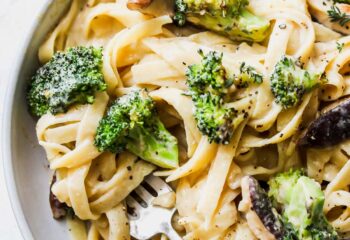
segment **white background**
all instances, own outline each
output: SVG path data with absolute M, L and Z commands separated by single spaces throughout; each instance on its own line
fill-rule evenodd
M 39 6 L 43 4 L 46 0 L 0 0 L 0 122 L 3 113 L 2 108 L 3 99 L 9 77 L 11 73 L 11 67 L 16 60 L 17 52 L 21 47 L 28 32 L 29 27 L 36 17 L 38 17 L 38 12 Z M 20 233 L 15 220 L 7 193 L 2 165 L 2 160 L 0 157 L 0 165 L 1 169 L 0 174 L 0 240 L 23 240 Z

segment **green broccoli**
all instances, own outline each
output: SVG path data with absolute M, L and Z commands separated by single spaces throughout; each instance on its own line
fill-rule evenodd
M 175 0 L 175 15 L 174 19 L 177 24 L 181 26 L 188 22 L 229 37 L 235 40 L 243 40 L 259 42 L 265 39 L 268 34 L 270 25 L 269 21 L 254 15 L 247 10 L 248 0 L 221 0 L 217 1 L 207 0 Z
M 275 98 L 275 101 L 280 104 L 286 109 L 296 106 L 302 99 L 305 93 L 310 92 L 320 84 L 320 75 L 308 72 L 300 67 L 290 58 L 283 56 L 281 60 L 276 64 L 274 71 L 271 76 L 271 90 Z
M 288 234 L 284 239 L 323 240 L 335 240 L 339 238 L 333 227 L 328 222 L 323 212 L 324 199 L 324 195 L 319 184 L 312 179 L 304 176 L 302 172 L 298 170 L 291 171 L 277 175 L 277 176 L 269 181 L 269 196 L 273 201 L 277 209 L 282 215 L 283 222 Z
M 236 127 L 243 121 L 243 117 L 238 115 L 237 110 L 225 106 L 225 102 L 228 94 L 228 89 L 233 83 L 233 78 L 228 76 L 225 69 L 222 64 L 222 59 L 223 55 L 216 52 L 209 52 L 206 56 L 200 49 L 198 53 L 202 56 L 202 60 L 200 64 L 190 65 L 186 73 L 189 90 L 188 94 L 191 96 L 194 104 L 194 115 L 197 122 L 197 126 L 202 133 L 207 136 L 210 142 L 225 144 L 228 144 Z
M 221 97 L 209 94 L 203 94 L 198 96 L 192 95 L 195 107 L 195 118 L 199 129 L 203 134 L 208 136 L 209 141 L 217 143 L 228 144 L 233 134 L 235 128 L 241 123 L 243 119 L 238 117 L 237 113 L 235 109 L 226 107 L 223 105 L 223 101 Z
M 145 90 L 135 90 L 121 97 L 116 100 L 109 109 L 107 115 L 100 121 L 95 138 L 95 145 L 99 151 L 121 152 L 126 149 L 143 159 L 164 168 L 174 168 L 178 166 L 178 150 L 177 139 L 168 132 L 158 117 L 156 112 L 155 105 L 152 99 Z
M 263 76 L 259 73 L 258 73 L 256 69 L 252 67 L 245 64 L 245 62 L 243 62 L 240 67 L 240 72 L 238 76 L 236 76 L 234 84 L 239 88 L 246 88 L 251 84 L 261 84 L 263 81 Z
M 48 112 L 54 114 L 66 112 L 71 105 L 76 104 L 89 104 L 93 103 L 95 93 L 99 91 L 104 91 L 106 87 L 101 69 L 102 69 L 102 49 L 90 47 L 76 47 L 70 49 L 65 53 L 59 52 L 55 54 L 51 60 L 39 69 L 33 77 L 29 87 L 27 98 L 31 113 L 36 116 L 41 116 Z
M 234 79 L 227 74 L 225 69 L 222 64 L 223 55 L 216 52 L 212 51 L 205 55 L 201 49 L 198 52 L 202 58 L 201 64 L 196 64 L 189 66 L 187 73 L 186 71 L 187 80 L 187 84 L 191 92 L 194 92 L 198 94 L 209 93 L 214 95 L 223 96 L 227 94 L 227 90 L 233 83 Z

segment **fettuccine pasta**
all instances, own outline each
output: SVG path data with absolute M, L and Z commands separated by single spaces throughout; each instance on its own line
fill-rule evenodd
M 266 182 L 276 174 L 294 168 L 305 168 L 309 177 L 322 184 L 325 196 L 324 213 L 330 223 L 341 236 L 350 237 L 350 162 L 350 141 L 346 140 L 329 147 L 300 149 L 297 145 L 304 129 L 321 114 L 324 106 L 350 95 L 350 41 L 348 23 L 342 24 L 328 17 L 327 13 L 333 5 L 332 1 L 312 0 L 250 0 L 248 10 L 269 22 L 268 38 L 258 43 L 236 41 L 212 31 L 190 28 L 182 34 L 173 24 L 173 16 L 161 13 L 154 15 L 128 9 L 126 0 L 73 0 L 69 10 L 39 49 L 39 60 L 45 64 L 59 51 L 65 51 L 74 46 L 86 46 L 103 47 L 102 74 L 107 87 L 105 91 L 97 93 L 92 104 L 73 105 L 67 112 L 56 114 L 47 113 L 38 120 L 36 128 L 39 143 L 44 149 L 51 168 L 57 178 L 50 189 L 58 201 L 65 204 L 74 211 L 75 218 L 67 217 L 73 240 L 120 240 L 131 239 L 125 198 L 150 174 L 160 176 L 173 187 L 174 192 L 155 200 L 156 205 L 177 208 L 172 224 L 184 240 L 227 240 L 278 239 L 267 231 L 260 220 L 253 214 L 246 195 L 241 179 L 245 176 L 252 176 Z M 101 152 L 94 144 L 96 130 L 111 101 L 130 92 L 136 88 L 146 88 L 157 106 L 160 118 L 177 139 L 179 147 L 179 167 L 171 170 L 161 169 L 127 151 L 121 153 Z M 188 93 L 188 66 L 202 62 L 198 50 L 206 54 L 213 51 L 222 53 L 222 64 L 229 74 L 238 75 L 243 62 L 252 67 L 262 75 L 262 83 L 242 89 L 230 89 L 235 95 L 226 106 L 236 109 L 240 121 L 228 144 L 213 142 L 198 128 L 194 111 L 195 105 Z M 305 94 L 299 103 L 286 110 L 276 99 L 271 89 L 271 77 L 274 73 L 276 65 L 284 55 L 298 61 L 303 68 L 315 73 L 326 81 L 318 88 Z M 345 11 L 350 8 L 346 3 L 336 3 L 335 7 Z M 164 234 L 153 239 L 168 239 Z

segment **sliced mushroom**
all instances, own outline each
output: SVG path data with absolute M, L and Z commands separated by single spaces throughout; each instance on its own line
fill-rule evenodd
M 54 194 L 53 194 L 51 189 L 52 189 L 53 184 L 57 181 L 56 174 L 57 173 L 54 173 L 51 184 L 50 189 L 50 194 L 49 199 L 53 217 L 58 220 L 59 219 L 61 219 L 67 216 L 67 215 L 69 208 L 65 203 L 60 202 Z
M 304 133 L 298 142 L 298 146 L 315 148 L 328 147 L 335 145 L 345 140 L 350 138 L 350 99 L 346 98 L 331 105 L 327 107 L 326 111 L 323 111 L 320 116 L 311 123 Z
M 266 192 L 260 186 L 257 180 L 251 176 L 247 176 L 242 179 L 241 183 L 242 191 L 243 198 L 239 206 L 239 210 L 245 212 L 248 224 L 256 236 L 263 240 L 282 240 L 284 236 L 284 230 L 283 225 L 279 219 L 277 211 L 273 208 L 272 204 L 269 199 Z
M 174 0 L 129 0 L 127 4 L 127 7 L 131 10 L 136 10 L 148 15 L 151 15 L 156 17 L 161 16 L 167 15 L 172 16 L 174 15 Z

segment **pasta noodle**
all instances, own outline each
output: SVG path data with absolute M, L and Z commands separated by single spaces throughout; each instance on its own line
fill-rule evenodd
M 53 184 L 51 190 L 58 200 L 74 210 L 75 217 L 67 217 L 73 240 L 120 240 L 131 239 L 130 228 L 125 198 L 150 174 L 164 177 L 175 191 L 157 197 L 152 204 L 167 208 L 176 208 L 177 212 L 173 219 L 174 227 L 185 240 L 230 240 L 277 239 L 264 226 L 253 210 L 249 198 L 249 186 L 242 181 L 247 174 L 265 182 L 277 173 L 293 168 L 305 168 L 308 176 L 325 186 L 325 200 L 324 211 L 331 224 L 342 236 L 350 237 L 350 161 L 350 140 L 344 141 L 334 146 L 322 149 L 298 149 L 297 143 L 305 127 L 322 113 L 321 107 L 350 95 L 350 42 L 349 31 L 328 17 L 327 12 L 331 6 L 331 1 L 311 0 L 251 0 L 248 9 L 255 14 L 268 20 L 271 24 L 269 37 L 260 43 L 237 42 L 213 32 L 189 29 L 179 34 L 177 28 L 172 25 L 172 16 L 162 14 L 166 12 L 163 8 L 156 14 L 139 12 L 128 9 L 126 0 L 73 0 L 69 10 L 41 46 L 38 53 L 40 62 L 47 63 L 57 51 L 65 51 L 74 46 L 88 46 L 103 47 L 103 60 L 102 71 L 108 90 L 96 94 L 93 104 L 73 105 L 67 112 L 54 115 L 47 113 L 38 120 L 36 130 L 39 143 L 44 149 L 51 169 L 55 171 L 57 179 Z M 111 101 L 130 92 L 136 88 L 147 88 L 150 96 L 156 103 L 160 118 L 164 124 L 178 138 L 180 167 L 170 170 L 161 170 L 126 151 L 121 153 L 100 152 L 94 144 L 96 130 Z M 200 48 L 205 54 L 214 51 L 222 53 L 224 67 L 230 75 L 239 75 L 242 64 L 247 64 L 262 74 L 263 83 L 242 89 L 232 87 L 233 97 L 225 106 L 236 110 L 239 121 L 229 144 L 220 144 L 213 142 L 198 129 L 194 110 L 194 103 L 188 95 L 187 75 L 188 67 L 201 61 L 201 56 L 197 53 Z M 304 95 L 300 103 L 286 110 L 276 101 L 271 89 L 271 78 L 276 64 L 283 56 L 290 56 L 306 69 L 319 74 L 320 78 L 328 80 L 320 88 Z M 166 240 L 165 234 L 152 238 Z M 345 4 L 337 4 L 341 9 Z

